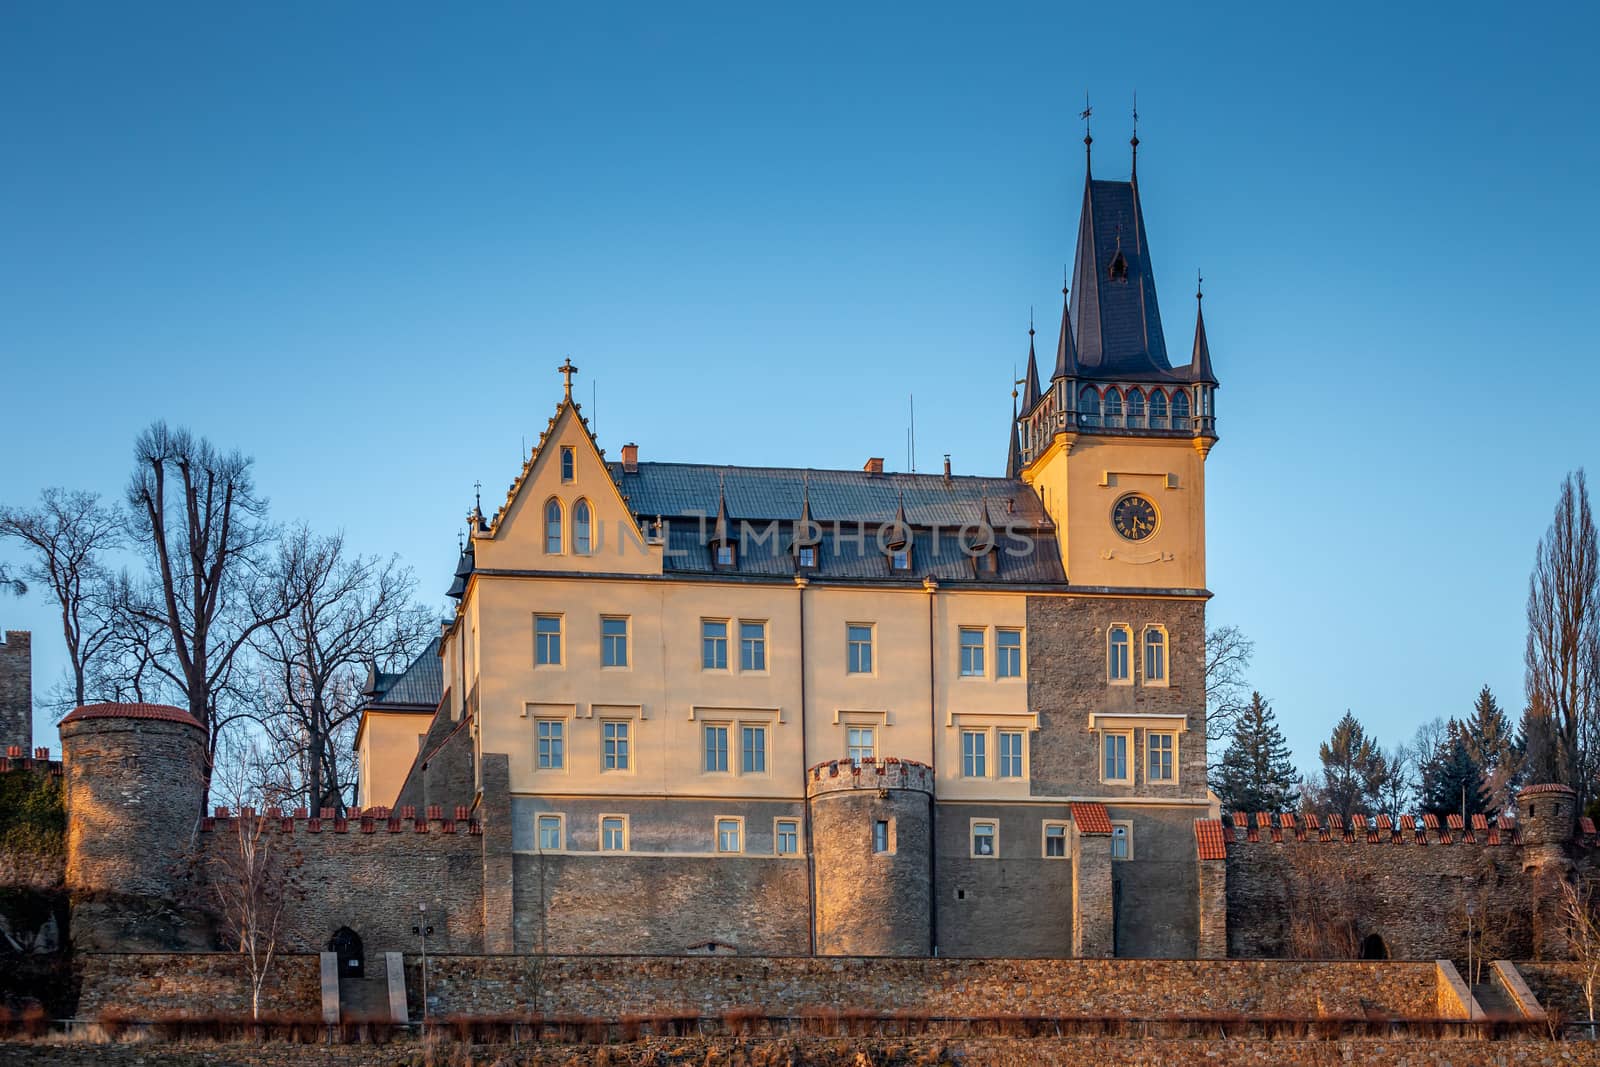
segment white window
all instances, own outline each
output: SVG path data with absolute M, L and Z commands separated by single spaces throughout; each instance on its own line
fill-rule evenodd
M 888 853 L 892 851 L 891 842 L 892 837 L 890 820 L 881 819 L 874 822 L 873 827 L 872 848 L 875 853 Z
M 535 663 L 540 666 L 559 666 L 562 662 L 562 617 L 558 615 L 536 615 L 535 620 Z
M 992 820 L 971 820 L 971 855 L 975 857 L 992 858 L 998 855 L 998 824 Z
M 560 474 L 562 483 L 569 483 L 575 480 L 575 452 L 573 446 L 562 446 L 560 452 Z
M 876 759 L 875 727 L 853 727 L 847 727 L 847 758 L 854 763 Z
M 1150 782 L 1174 782 L 1176 778 L 1175 754 L 1176 750 L 1176 734 L 1164 732 L 1148 732 L 1147 737 L 1147 776 Z
M 602 724 L 603 744 L 603 769 L 624 771 L 630 768 L 630 723 L 626 721 L 607 721 Z
M 734 562 L 734 550 L 731 543 L 723 542 L 716 545 L 715 552 L 715 563 L 719 566 L 731 566 Z
M 624 668 L 629 665 L 629 621 L 627 617 L 603 617 L 601 621 L 602 667 Z
M 1003 778 L 1022 778 L 1024 774 L 1024 735 L 1023 731 L 1000 730 L 998 734 L 998 777 Z
M 1108 681 L 1114 684 L 1126 684 L 1131 681 L 1130 660 L 1131 630 L 1127 625 L 1117 624 L 1110 627 L 1108 631 L 1107 672 Z
M 775 823 L 775 853 L 781 855 L 787 855 L 798 854 L 798 821 L 791 819 L 778 819 Z
M 766 622 L 741 620 L 740 625 L 740 658 L 742 671 L 766 671 Z
M 1067 858 L 1067 826 L 1065 822 L 1046 821 L 1043 825 L 1043 857 L 1048 858 Z
M 622 852 L 628 850 L 628 818 L 622 815 L 603 815 L 600 822 L 600 847 L 602 851 Z
M 574 526 L 573 531 L 573 550 L 576 555 L 587 555 L 591 553 L 593 541 L 592 534 L 592 518 L 590 504 L 581 498 L 574 506 L 573 511 Z
M 983 677 L 985 673 L 985 654 L 986 632 L 983 628 L 962 627 L 959 633 L 960 655 L 959 670 L 962 677 Z
M 746 725 L 741 727 L 741 772 L 746 774 L 757 773 L 765 773 L 767 768 L 767 731 L 765 726 Z
M 1127 821 L 1114 821 L 1112 825 L 1111 844 L 1111 859 L 1116 860 L 1129 860 L 1133 858 L 1132 835 L 1132 823 Z
M 854 674 L 871 674 L 873 670 L 873 627 L 869 624 L 848 624 L 847 629 L 847 672 Z
M 724 671 L 728 669 L 728 622 L 724 620 L 702 620 L 702 666 L 704 670 L 719 670 Z
M 562 554 L 564 544 L 562 526 L 563 511 L 560 501 L 553 496 L 547 502 L 544 509 L 545 541 L 545 553 L 550 554 Z
M 1102 735 L 1102 781 L 1110 783 L 1126 783 L 1131 781 L 1128 758 L 1131 735 L 1127 732 L 1107 732 Z
M 816 566 L 816 547 L 809 546 L 801 546 L 798 551 L 798 566 L 802 568 L 812 568 Z
M 1149 626 L 1144 629 L 1144 680 L 1146 684 L 1163 685 L 1167 684 L 1167 664 L 1168 660 L 1167 635 L 1163 627 Z
M 902 547 L 891 550 L 891 569 L 898 571 L 908 571 L 911 566 L 911 557 L 909 547 Z
M 704 729 L 704 771 L 709 772 L 725 772 L 729 771 L 728 756 L 728 727 L 724 725 L 707 725 Z
M 536 765 L 539 770 L 564 770 L 564 721 L 541 719 L 536 722 L 537 757 Z
M 542 814 L 537 817 L 537 833 L 538 849 L 542 851 L 558 851 L 563 848 L 564 830 L 564 816 L 557 814 Z
M 963 777 L 972 778 L 987 777 L 986 747 L 987 731 L 965 730 L 962 734 Z
M 718 853 L 738 853 L 743 851 L 743 819 L 738 817 L 717 817 L 716 822 L 716 843 Z
M 996 677 L 1001 678 L 1022 678 L 1022 631 L 1015 629 L 1003 629 L 996 630 Z

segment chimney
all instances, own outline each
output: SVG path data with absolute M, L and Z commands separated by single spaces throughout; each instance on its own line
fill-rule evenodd
M 871 474 L 879 474 L 883 473 L 884 467 L 884 459 L 881 457 L 873 457 L 868 459 L 863 468 L 864 471 Z
M 952 474 L 951 465 L 951 455 L 947 453 L 944 455 L 943 478 L 948 483 L 951 479 Z
M 622 468 L 625 473 L 636 473 L 638 469 L 638 444 L 630 442 L 622 446 Z

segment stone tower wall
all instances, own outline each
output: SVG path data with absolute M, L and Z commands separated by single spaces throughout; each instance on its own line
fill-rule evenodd
M 195 724 L 148 717 L 99 717 L 76 720 L 69 716 L 61 726 L 68 826 L 67 843 L 67 887 L 75 893 L 176 899 L 184 883 L 187 863 L 193 853 L 204 794 L 205 743 L 203 731 Z
M 835 762 L 813 768 L 807 779 L 813 854 L 816 904 L 816 950 L 819 955 L 920 956 L 929 954 L 932 934 L 930 878 L 933 772 L 924 764 L 901 761 L 855 764 Z M 888 851 L 874 849 L 875 825 L 881 821 L 888 822 Z
M 1523 868 L 1530 880 L 1533 940 L 1535 953 L 1541 959 L 1564 958 L 1569 952 L 1564 915 L 1564 885 L 1571 876 L 1574 866 L 1568 853 L 1574 838 L 1577 796 L 1571 788 L 1558 784 L 1533 784 L 1521 790 L 1515 798 L 1523 845 Z
M 32 753 L 31 633 L 27 631 L 6 631 L 0 647 L 0 754 L 15 746 L 24 758 Z

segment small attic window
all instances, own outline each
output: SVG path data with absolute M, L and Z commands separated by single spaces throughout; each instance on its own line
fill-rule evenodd
M 817 564 L 817 551 L 815 545 L 802 545 L 797 550 L 797 566 L 801 568 L 815 568 Z
M 1110 265 L 1108 273 L 1111 281 L 1125 283 L 1128 277 L 1128 264 L 1119 247 Z
M 719 567 L 732 567 L 736 561 L 735 547 L 732 542 L 719 542 L 714 545 L 714 564 Z
M 891 550 L 890 555 L 891 568 L 896 571 L 908 571 L 911 567 L 911 556 L 909 544 Z
M 572 483 L 575 479 L 575 449 L 571 446 L 562 446 L 560 450 L 560 475 L 562 483 Z

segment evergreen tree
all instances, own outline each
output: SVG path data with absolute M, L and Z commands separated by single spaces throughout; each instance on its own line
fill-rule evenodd
M 1319 749 L 1323 780 L 1318 793 L 1328 812 L 1347 816 L 1352 813 L 1369 811 L 1380 806 L 1388 772 L 1387 762 L 1375 738 L 1369 737 L 1360 722 L 1348 710 L 1335 727 L 1328 741 L 1322 743 Z
M 1236 720 L 1229 745 L 1214 775 L 1212 785 L 1225 811 L 1266 812 L 1292 812 L 1298 806 L 1297 775 L 1287 746 L 1270 705 L 1258 692 L 1253 692 L 1248 703 L 1242 707 Z
M 1436 815 L 1461 814 L 1467 819 L 1476 814 L 1488 814 L 1491 802 L 1490 792 L 1481 768 L 1471 753 L 1471 731 L 1463 724 L 1451 719 L 1447 738 L 1423 769 L 1422 812 Z
M 1521 763 L 1520 754 L 1508 719 L 1486 684 L 1480 691 L 1471 716 L 1462 726 L 1467 753 L 1480 772 L 1488 798 L 1489 810 L 1500 813 L 1509 809 Z

